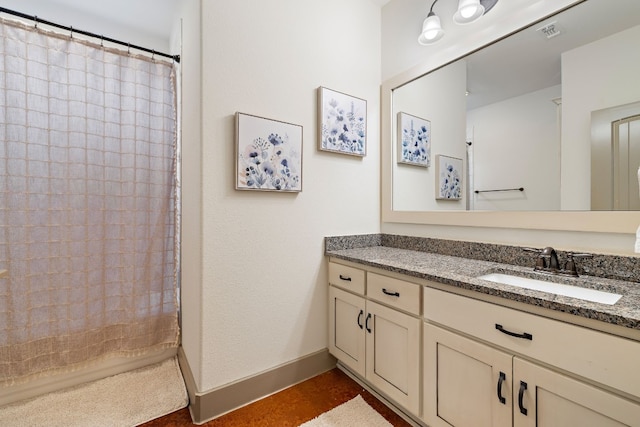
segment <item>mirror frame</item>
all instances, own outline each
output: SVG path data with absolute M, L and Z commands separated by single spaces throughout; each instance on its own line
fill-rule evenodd
M 473 38 L 468 36 L 452 37 L 448 48 L 441 43 L 430 48 L 434 49 L 428 60 L 400 74 L 385 81 L 381 86 L 381 222 L 386 223 L 395 223 L 480 227 L 613 233 L 634 233 L 640 222 L 640 213 L 636 211 L 464 211 L 460 210 L 424 211 L 401 211 L 393 209 L 393 151 L 395 147 L 392 122 L 394 118 L 393 111 L 393 91 L 410 82 L 494 43 L 522 29 L 546 19 L 568 8 L 588 0 L 573 0 L 553 1 L 537 0 L 528 10 L 507 8 L 516 6 L 504 1 L 502 5 L 505 9 L 502 16 L 510 16 L 510 28 L 502 28 L 502 34 L 496 32 L 496 28 L 485 29 L 474 34 Z M 537 19 L 531 19 L 532 14 L 537 15 Z M 462 51 L 460 46 L 464 46 L 466 50 Z

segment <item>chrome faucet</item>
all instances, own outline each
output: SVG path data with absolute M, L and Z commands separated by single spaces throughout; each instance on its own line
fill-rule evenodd
M 593 255 L 589 254 L 568 252 L 566 261 L 563 268 L 561 268 L 556 250 L 551 247 L 546 247 L 543 249 L 527 248 L 523 248 L 523 250 L 537 253 L 538 255 L 534 269 L 536 271 L 552 274 L 566 275 L 578 277 L 577 269 L 575 261 L 575 258 L 581 258 L 592 257 Z

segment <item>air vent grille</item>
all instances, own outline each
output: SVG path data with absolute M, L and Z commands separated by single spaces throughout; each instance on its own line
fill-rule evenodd
M 558 23 L 554 21 L 554 22 L 549 23 L 541 27 L 536 30 L 538 32 L 544 37 L 547 39 L 550 39 L 557 36 L 561 34 L 561 31 L 557 24 Z

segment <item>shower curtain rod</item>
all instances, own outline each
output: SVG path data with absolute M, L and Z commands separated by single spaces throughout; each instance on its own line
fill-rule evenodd
M 34 15 L 34 16 L 1 7 L 0 8 L 0 13 L 6 13 L 15 16 L 34 21 L 36 26 L 41 23 L 47 25 L 70 32 L 71 36 L 76 33 L 106 41 L 120 45 L 125 46 L 129 49 L 131 48 L 164 57 L 169 58 L 178 63 L 180 62 L 180 55 L 173 55 L 156 51 L 145 47 L 134 45 L 133 44 L 90 32 L 76 29 L 71 26 L 65 26 L 47 20 L 41 19 Z

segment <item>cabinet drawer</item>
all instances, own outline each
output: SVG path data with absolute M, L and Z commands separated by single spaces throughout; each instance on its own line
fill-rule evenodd
M 365 288 L 365 272 L 359 269 L 331 262 L 329 264 L 329 280 L 330 284 L 340 287 L 364 296 Z
M 640 359 L 640 342 L 635 341 L 532 314 L 461 296 L 429 288 L 424 288 L 424 318 L 431 322 L 435 322 L 493 344 L 622 391 L 640 398 L 640 370 L 635 367 Z
M 388 277 L 372 273 L 367 273 L 367 279 L 368 283 L 367 294 L 369 298 L 390 306 L 416 315 L 420 315 L 420 310 L 421 296 L 420 292 L 422 287 L 419 285 Z

